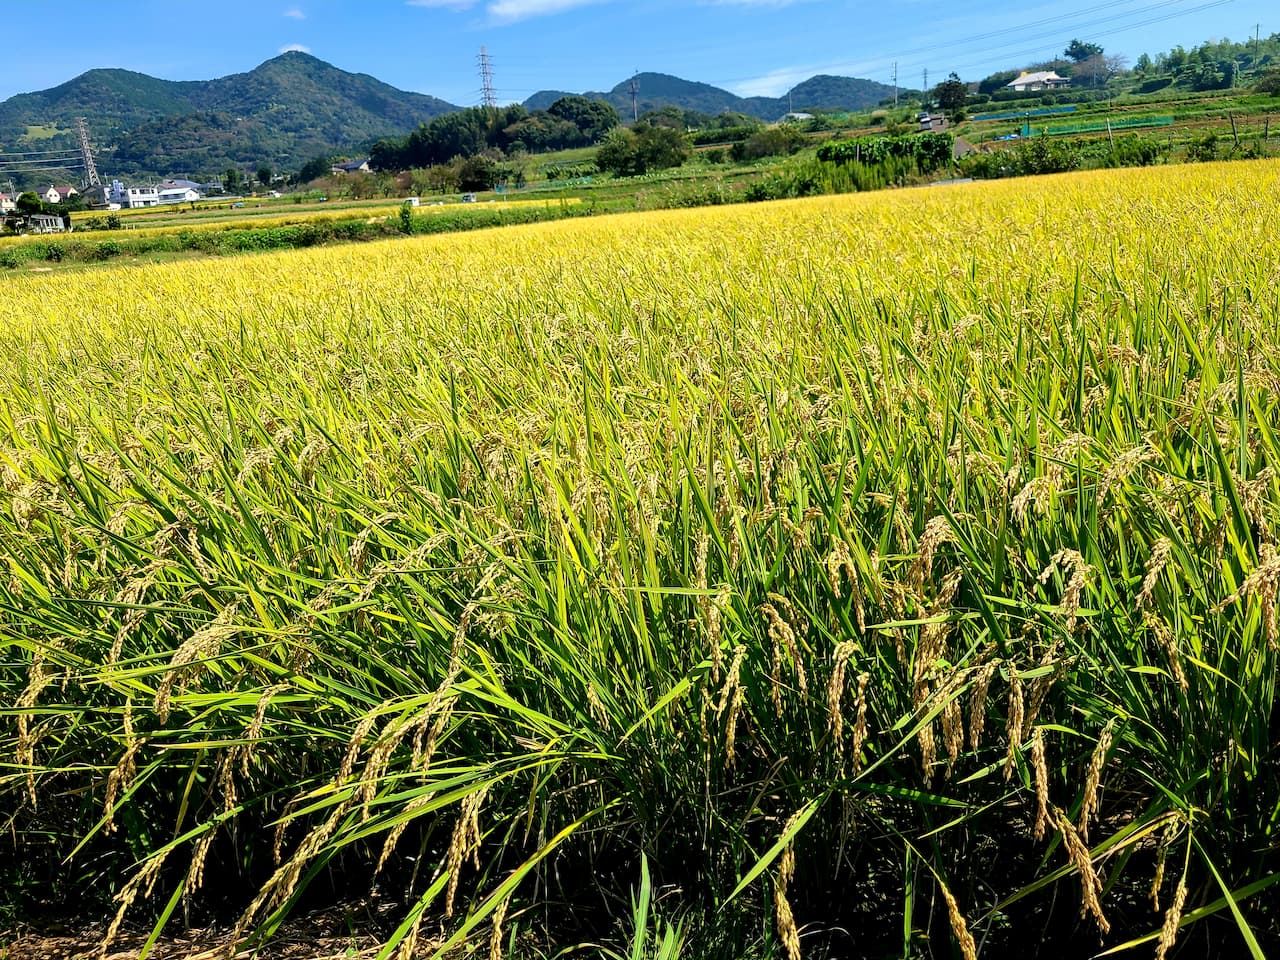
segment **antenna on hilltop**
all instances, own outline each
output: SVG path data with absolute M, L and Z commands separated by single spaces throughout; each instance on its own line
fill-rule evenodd
M 89 139 L 85 118 L 77 118 L 77 129 L 84 168 L 85 188 L 102 186 L 96 168 Z
M 492 59 L 487 52 L 487 48 L 482 45 L 478 60 L 482 85 L 481 94 L 482 105 L 486 107 L 497 107 L 497 98 L 493 82 Z
M 630 82 L 630 91 L 633 107 L 633 122 L 638 122 L 638 95 L 639 91 L 638 68 Z

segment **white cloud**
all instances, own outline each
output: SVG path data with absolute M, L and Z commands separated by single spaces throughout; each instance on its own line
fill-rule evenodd
M 542 16 L 560 13 L 586 5 L 603 2 L 608 0 L 489 0 L 484 6 L 485 11 L 494 23 L 507 24 Z M 477 0 L 405 0 L 408 6 L 445 9 L 459 11 L 470 9 L 477 5 Z
M 768 97 L 776 97 L 785 93 L 797 84 L 813 75 L 813 71 L 804 67 L 787 67 L 774 70 L 760 76 L 734 83 L 730 88 L 736 94 L 743 97 L 763 96 Z
M 282 54 L 290 52 L 299 52 L 309 54 L 312 52 L 310 48 L 302 44 L 295 43 L 283 46 L 279 49 L 279 53 Z
M 545 15 L 558 13 L 599 1 L 597 0 L 494 0 L 485 7 L 490 16 L 498 22 L 508 23 Z
M 297 20 L 302 20 L 306 19 L 306 14 L 298 7 L 292 7 L 283 12 L 284 17 Z

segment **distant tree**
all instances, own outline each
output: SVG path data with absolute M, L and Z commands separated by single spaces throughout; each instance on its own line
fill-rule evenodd
M 680 107 L 673 105 L 668 105 L 647 112 L 640 117 L 640 122 L 653 127 L 662 127 L 683 132 L 687 128 L 685 113 Z
M 459 188 L 458 165 L 452 164 L 439 164 L 426 169 L 426 180 L 429 192 L 448 193 L 458 192 Z
M 1280 68 L 1273 68 L 1261 77 L 1253 87 L 1254 92 L 1273 96 L 1280 97 Z
M 1100 87 L 1115 75 L 1117 63 L 1123 67 L 1124 60 L 1120 58 L 1114 58 L 1100 54 L 1096 54 L 1075 64 L 1071 71 L 1071 80 L 1078 81 L 1088 87 Z
M 228 193 L 235 193 L 241 188 L 242 178 L 240 171 L 235 168 L 228 168 L 224 173 L 222 182 L 225 189 Z
M 636 174 L 638 154 L 637 144 L 638 140 L 637 134 L 630 129 L 619 127 L 607 133 L 596 155 L 596 163 L 601 170 L 619 176 L 628 176 Z
M 272 180 L 272 171 L 270 166 L 264 164 L 258 168 L 257 173 L 258 182 L 264 187 L 269 187 Z
M 1096 56 L 1101 56 L 1105 49 L 1098 44 L 1084 42 L 1078 39 L 1073 39 L 1064 50 L 1064 56 L 1075 63 L 1080 63 Z
M 375 142 L 370 149 L 369 162 L 372 169 L 376 171 L 398 170 L 406 168 L 404 157 L 404 141 L 383 138 Z
M 610 130 L 620 125 L 621 120 L 617 110 L 610 103 L 581 96 L 566 96 L 552 103 L 546 112 L 557 119 L 571 123 L 577 128 L 588 143 L 596 143 Z
M 301 168 L 298 175 L 298 181 L 305 184 L 326 176 L 330 173 L 332 164 L 330 158 L 322 156 L 308 161 Z
M 637 132 L 637 147 L 642 173 L 650 170 L 663 169 L 680 166 L 689 158 L 692 152 L 688 140 L 682 132 L 667 127 L 640 127 Z
M 1144 52 L 1137 59 L 1134 65 L 1135 72 L 1144 75 L 1152 71 L 1154 65 L 1150 56 Z
M 770 156 L 784 156 L 797 152 L 805 142 L 803 134 L 790 123 L 758 130 L 744 141 L 734 144 L 730 151 L 731 158 L 737 161 L 748 161 Z
M 979 82 L 978 92 L 984 94 L 992 94 L 1006 87 L 1009 82 L 1016 78 L 1020 74 L 1015 69 L 995 72 Z
M 498 163 L 484 152 L 463 159 L 458 168 L 458 188 L 465 193 L 492 189 L 500 180 L 502 172 Z
M 43 210 L 44 205 L 37 194 L 31 191 L 27 191 L 20 194 L 16 201 L 16 206 L 18 211 L 27 215 L 39 213 Z
M 953 114 L 963 111 L 968 92 L 968 87 L 958 76 L 954 71 L 946 79 L 934 88 L 933 97 L 939 108 L 948 114 Z
M 597 153 L 596 162 L 600 169 L 618 176 L 636 176 L 649 171 L 679 166 L 692 154 L 688 140 L 681 132 L 668 127 L 654 126 L 641 123 L 632 130 L 617 128 L 609 133 Z

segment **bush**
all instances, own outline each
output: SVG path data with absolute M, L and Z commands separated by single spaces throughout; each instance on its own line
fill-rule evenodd
M 607 135 L 596 156 L 596 163 L 600 169 L 620 177 L 642 175 L 646 172 L 680 166 L 687 160 L 691 152 L 689 142 L 683 134 L 673 129 L 641 124 L 634 129 L 616 128 Z
M 1280 97 L 1280 68 L 1273 68 L 1257 81 L 1253 88 L 1254 93 L 1265 94 Z
M 1212 132 L 1201 138 L 1193 139 L 1188 146 L 1187 153 L 1187 160 L 1191 162 L 1211 162 L 1218 159 L 1217 152 L 1218 136 Z
M 804 136 L 792 126 L 780 125 L 758 131 L 742 142 L 734 145 L 730 152 L 734 160 L 741 162 L 773 156 L 785 156 L 797 152 L 805 142 Z
M 1153 93 L 1164 89 L 1170 86 L 1173 82 L 1173 77 L 1158 77 L 1144 81 L 1138 88 L 1138 93 L 1143 94 Z
M 891 158 L 910 161 L 920 174 L 928 174 L 944 167 L 952 161 L 953 137 L 946 133 L 923 133 L 911 135 L 875 137 L 827 142 L 818 148 L 817 159 L 832 163 L 860 163 L 871 166 L 878 165 Z
M 106 240 L 101 242 L 94 248 L 93 255 L 96 260 L 104 261 L 120 255 L 122 251 L 120 243 L 114 240 Z

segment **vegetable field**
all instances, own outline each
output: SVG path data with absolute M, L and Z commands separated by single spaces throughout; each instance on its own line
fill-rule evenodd
M 692 211 L 640 214 L 206 262 L 0 279 L 7 311 L 0 346 L 0 863 L 8 915 L 30 921 L 64 903 L 103 919 L 105 937 L 220 922 L 251 947 L 306 909 L 353 909 L 385 945 L 376 956 L 508 956 L 748 957 L 1261 956 L 1280 939 L 1280 716 L 1276 712 L 1280 503 L 1280 162 L 1258 161 L 1091 173 Z

